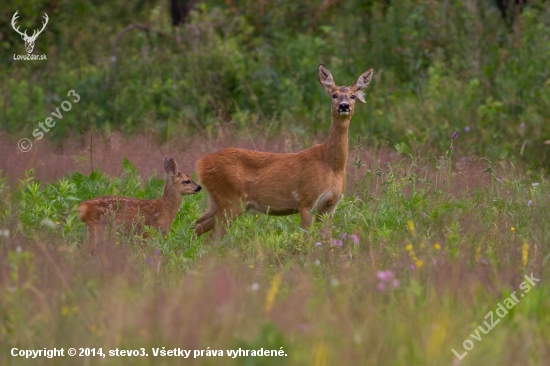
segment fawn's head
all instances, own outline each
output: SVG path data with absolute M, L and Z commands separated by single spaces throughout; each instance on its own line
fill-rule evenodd
M 349 119 L 353 116 L 355 103 L 357 99 L 363 103 L 366 103 L 364 98 L 365 94 L 363 90 L 369 85 L 373 75 L 373 69 L 371 68 L 359 76 L 359 77 L 350 87 L 341 86 L 337 86 L 331 73 L 322 63 L 319 67 L 319 79 L 322 86 L 332 97 L 332 105 L 331 110 L 332 116 L 345 119 Z
M 201 189 L 201 187 L 191 180 L 190 177 L 183 173 L 178 170 L 178 166 L 173 157 L 165 157 L 164 167 L 166 172 L 169 176 L 166 183 L 166 191 L 173 191 L 181 193 L 183 195 L 189 195 L 198 193 Z

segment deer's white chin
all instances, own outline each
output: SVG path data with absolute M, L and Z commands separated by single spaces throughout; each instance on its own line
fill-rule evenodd
M 339 113 L 338 111 L 339 115 L 348 115 L 351 113 L 348 111 L 339 111 Z

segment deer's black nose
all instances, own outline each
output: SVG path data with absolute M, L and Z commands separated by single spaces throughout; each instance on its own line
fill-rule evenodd
M 197 192 L 201 191 L 202 187 L 201 186 L 197 186 L 197 189 L 196 187 L 195 192 Z
M 346 102 L 342 102 L 344 103 L 340 103 L 339 107 L 339 111 L 346 112 L 344 111 L 349 111 L 349 104 Z

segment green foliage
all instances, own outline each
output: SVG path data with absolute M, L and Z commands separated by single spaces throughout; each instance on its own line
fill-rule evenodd
M 550 240 L 550 182 L 525 178 L 503 163 L 494 163 L 487 159 L 457 169 L 458 174 L 451 174 L 450 158 L 426 159 L 422 155 L 390 163 L 377 162 L 367 167 L 358 160 L 350 195 L 343 198 L 336 211 L 332 226 L 332 242 L 326 242 L 319 232 L 329 224 L 318 222 L 310 235 L 299 228 L 299 216 L 279 217 L 245 214 L 234 221 L 222 243 L 206 243 L 192 233 L 191 224 L 206 208 L 203 194 L 186 196 L 169 234 L 164 238 L 153 228 L 145 228 L 149 238 L 115 231 L 94 256 L 89 254 L 85 229 L 76 217 L 75 207 L 80 201 L 101 195 L 118 194 L 152 199 L 162 195 L 163 181 L 156 178 L 142 179 L 130 161 L 124 159 L 121 177 L 108 177 L 96 171 L 87 176 L 75 173 L 47 185 L 34 180 L 32 171 L 12 190 L 0 179 L 0 363 L 8 363 L 11 349 L 27 342 L 42 348 L 66 347 L 79 343 L 103 349 L 139 349 L 152 347 L 237 350 L 283 350 L 286 358 L 223 355 L 223 364 L 235 365 L 308 364 L 332 364 L 345 359 L 347 364 L 444 364 L 455 359 L 449 349 L 458 348 L 483 321 L 485 315 L 516 290 L 526 273 L 542 279 L 510 312 L 466 357 L 473 364 L 490 360 L 506 363 L 506 351 L 513 352 L 530 364 L 539 364 L 545 354 L 531 354 L 523 342 L 532 331 L 544 333 L 548 315 L 544 306 L 550 299 L 548 276 L 544 275 L 550 256 L 546 243 Z M 171 364 L 173 359 L 149 358 L 136 358 L 138 364 Z M 219 364 L 219 358 L 196 358 L 196 364 Z M 390 271 L 398 282 L 383 282 L 380 271 Z M 110 357 L 104 363 L 116 365 L 121 360 Z
M 90 126 L 133 133 L 146 129 L 155 131 L 162 140 L 178 134 L 211 133 L 221 124 L 244 128 L 252 122 L 261 132 L 276 134 L 282 127 L 300 133 L 307 131 L 325 133 L 329 121 L 327 97 L 317 83 L 316 66 L 325 63 L 336 77 L 336 82 L 348 85 L 368 67 L 375 67 L 375 80 L 368 90 L 367 110 L 357 111 L 351 132 L 369 136 L 369 142 L 384 141 L 404 154 L 417 154 L 421 147 L 437 156 L 447 149 L 447 140 L 454 130 L 470 131 L 463 136 L 463 153 L 486 155 L 491 158 L 522 160 L 534 168 L 550 166 L 550 148 L 543 143 L 550 139 L 550 75 L 546 64 L 550 53 L 550 6 L 548 2 L 530 3 L 518 17 L 512 31 L 491 2 L 422 2 L 411 0 L 397 2 L 351 1 L 335 4 L 286 1 L 269 2 L 248 0 L 237 4 L 216 0 L 201 1 L 186 23 L 174 31 L 170 29 L 167 2 L 148 0 L 135 2 L 117 1 L 102 3 L 36 0 L 29 2 L 13 1 L 0 12 L 1 21 L 8 25 L 14 10 L 20 10 L 20 25 L 33 29 L 44 10 L 50 17 L 50 22 L 36 44 L 36 54 L 48 54 L 48 62 L 4 61 L 0 79 L 0 129 L 26 137 L 66 99 L 67 92 L 74 89 L 82 98 L 44 138 L 55 139 L 79 133 Z M 148 23 L 163 34 L 135 29 L 123 36 L 116 50 L 116 63 L 111 62 L 111 50 L 116 36 L 126 25 L 137 22 Z M 0 48 L 10 54 L 24 52 L 22 41 L 16 33 L 7 29 L 0 41 Z

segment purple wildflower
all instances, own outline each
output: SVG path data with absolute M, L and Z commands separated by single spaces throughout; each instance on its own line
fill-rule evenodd
M 343 245 L 343 241 L 342 240 L 334 239 L 333 241 L 333 245 L 336 246 L 341 247 L 342 249 Z
M 155 255 L 159 255 L 160 254 L 160 250 L 158 249 L 155 250 Z
M 521 123 L 520 125 L 520 129 L 521 127 L 522 129 L 525 127 L 525 123 Z
M 354 234 L 353 235 L 352 233 L 351 238 L 354 243 L 354 244 L 358 245 L 360 242 L 358 235 Z
M 380 292 L 384 292 L 385 290 L 385 285 L 383 283 L 379 283 L 377 284 L 377 288 Z
M 532 200 L 528 200 L 527 205 L 529 208 L 532 204 Z
M 146 261 L 149 265 L 150 264 L 152 263 L 152 258 L 147 258 Z
M 459 130 L 458 130 L 453 133 L 451 138 L 454 140 L 458 135 L 459 134 Z
M 343 233 L 341 236 L 341 239 L 344 240 L 347 238 L 348 234 L 347 233 Z
M 398 287 L 399 285 L 399 281 L 397 279 L 393 279 L 391 282 L 391 286 L 394 288 Z
M 470 132 L 470 127 L 468 126 L 466 126 L 464 130 L 466 131 L 464 132 L 468 132 L 466 133 Z
M 414 264 L 411 264 L 409 268 L 412 270 L 414 270 L 416 268 Z
M 394 279 L 394 274 L 391 270 L 387 270 L 385 271 L 379 271 L 377 274 L 377 278 L 383 281 L 388 281 Z
M 322 246 L 322 243 L 320 242 L 318 242 L 314 245 L 317 246 Z

